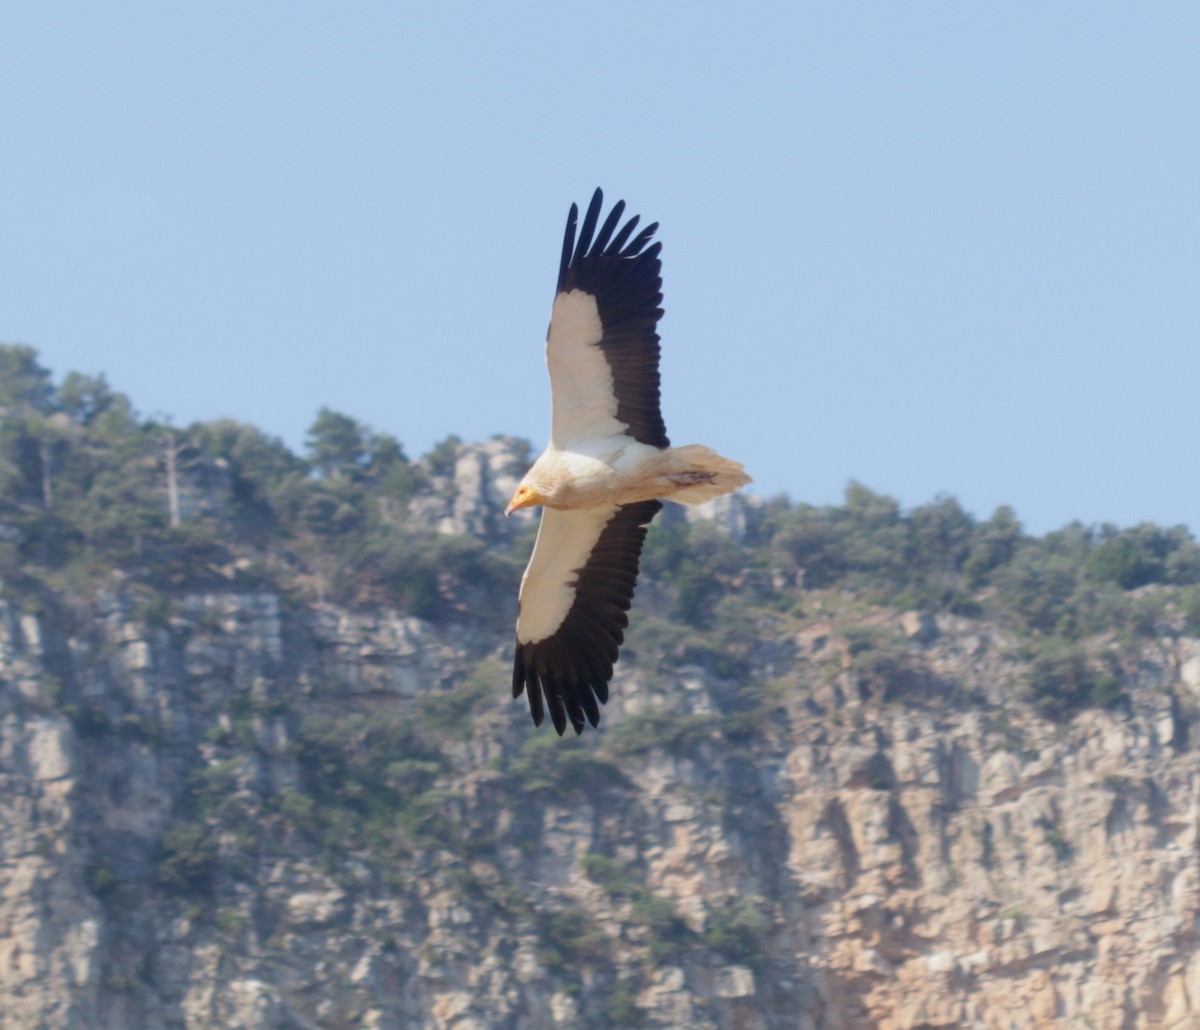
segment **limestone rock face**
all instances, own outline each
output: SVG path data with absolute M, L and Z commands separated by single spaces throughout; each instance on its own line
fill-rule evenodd
M 118 586 L 76 610 L 21 611 L 0 600 L 0 1025 L 9 1028 L 513 1027 L 644 1026 L 713 1028 L 1182 1027 L 1200 1026 L 1200 758 L 1191 745 L 1198 643 L 1185 637 L 1151 641 L 1127 703 L 1055 725 L 1013 698 L 1020 671 L 1000 630 L 961 618 L 912 614 L 896 621 L 916 673 L 948 692 L 886 702 L 859 699 L 828 625 L 815 615 L 769 654 L 776 709 L 751 739 L 719 733 L 732 686 L 698 665 L 653 674 L 634 659 L 621 669 L 601 733 L 564 741 L 534 734 L 493 659 L 481 691 L 470 684 L 481 653 L 506 658 L 505 642 L 391 613 L 296 605 L 272 593 L 193 593 L 151 612 Z M 346 772 L 381 720 L 398 715 L 446 727 L 434 753 L 416 736 L 379 768 L 379 798 Z M 457 462 L 480 491 L 460 516 L 473 519 L 502 478 L 483 450 Z M 433 771 L 419 803 L 400 809 L 406 783 Z M 325 727 L 350 716 L 348 737 L 319 751 Z M 360 822 L 321 823 L 336 797 Z M 477 713 L 468 731 L 452 728 L 465 711 Z
M 410 504 L 413 515 L 445 534 L 468 534 L 490 540 L 506 539 L 537 518 L 530 509 L 519 510 L 506 519 L 503 513 L 512 494 L 533 460 L 527 442 L 507 437 L 497 437 L 480 444 L 457 444 L 442 466 L 425 468 L 429 484 Z

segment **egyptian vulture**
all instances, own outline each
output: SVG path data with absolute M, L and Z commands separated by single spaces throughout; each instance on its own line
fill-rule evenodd
M 701 445 L 670 448 L 660 409 L 658 320 L 661 316 L 660 242 L 651 243 L 657 222 L 636 233 L 638 215 L 620 225 L 626 204 L 618 202 L 599 226 L 603 195 L 597 188 L 576 236 L 578 209 L 573 203 L 568 217 L 546 348 L 552 398 L 551 442 L 519 484 L 505 513 L 535 505 L 544 506 L 534 549 L 520 586 L 513 682 L 513 699 L 526 691 L 534 723 L 540 726 L 547 711 L 559 735 L 569 722 L 581 734 L 586 720 L 597 727 L 628 617 L 648 525 L 662 507 L 661 498 L 693 505 L 732 491 L 750 481 L 742 466 Z

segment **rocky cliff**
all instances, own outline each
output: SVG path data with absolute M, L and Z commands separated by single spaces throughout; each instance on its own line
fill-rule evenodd
M 89 1028 L 610 1027 L 1182 1027 L 1200 1025 L 1200 773 L 1192 725 L 1200 694 L 1200 641 L 1168 623 L 1122 651 L 1118 703 L 1051 721 L 1025 700 L 1031 658 L 1001 620 L 888 608 L 846 589 L 802 590 L 784 575 L 763 570 L 787 601 L 745 614 L 733 660 L 717 637 L 658 618 L 662 586 L 648 575 L 600 732 L 563 740 L 529 725 L 524 703 L 508 698 L 509 631 L 465 612 L 433 623 L 384 608 L 337 606 L 291 586 L 149 590 L 114 573 L 91 592 L 50 591 L 0 603 L 0 1026 Z M 448 532 L 496 533 L 495 506 L 514 471 L 503 445 L 463 448 L 414 505 Z M 712 517 L 723 532 L 752 537 L 762 505 L 734 503 Z

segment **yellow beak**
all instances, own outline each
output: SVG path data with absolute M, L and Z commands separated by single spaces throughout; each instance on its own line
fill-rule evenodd
M 527 486 L 521 486 L 515 492 L 504 513 L 506 517 L 516 510 L 542 504 L 542 499 L 535 489 Z

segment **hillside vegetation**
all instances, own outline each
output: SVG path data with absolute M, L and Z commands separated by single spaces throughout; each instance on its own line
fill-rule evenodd
M 8 591 L 34 605 L 41 589 L 89 592 L 115 572 L 157 599 L 214 585 L 247 590 L 267 585 L 299 600 L 328 600 L 356 608 L 388 607 L 436 623 L 462 618 L 500 632 L 515 614 L 515 589 L 532 540 L 528 533 L 490 538 L 444 533 L 410 512 L 410 502 L 453 473 L 457 439 L 449 438 L 418 462 L 410 460 L 399 441 L 327 408 L 317 413 L 302 456 L 252 425 L 225 419 L 181 428 L 138 416 L 129 399 L 99 378 L 71 372 L 57 386 L 29 347 L 0 347 L 0 574 Z M 748 537 L 738 544 L 705 522 L 658 524 L 651 531 L 644 562 L 643 591 L 653 591 L 657 638 L 703 639 L 711 662 L 728 667 L 754 643 L 754 617 L 805 610 L 821 592 L 838 591 L 864 605 L 986 618 L 1012 631 L 1035 659 L 1028 681 L 1029 693 L 1046 712 L 1057 715 L 1118 700 L 1123 647 L 1166 632 L 1200 634 L 1200 548 L 1186 527 L 1069 525 L 1040 537 L 1028 535 L 1008 506 L 979 521 L 948 496 L 904 512 L 894 500 L 851 482 L 841 505 L 817 507 L 778 497 L 767 502 Z M 851 641 L 850 651 L 879 667 L 866 678 L 886 678 L 887 650 L 868 634 Z M 519 445 L 515 467 L 519 471 L 529 446 Z
M 29 347 L 0 346 L 0 799 L 0 869 L 14 886 L 0 910 L 12 942 L 0 979 L 17 1027 L 558 1026 L 834 1027 L 866 1025 L 1039 1025 L 998 1015 L 1017 996 L 1062 1019 L 1141 1011 L 1186 978 L 1196 860 L 1192 734 L 1200 672 L 1200 549 L 1186 527 L 1080 525 L 1033 537 L 1006 506 L 980 520 L 946 496 L 909 510 L 855 482 L 838 506 L 742 498 L 692 521 L 671 506 L 650 530 L 629 634 L 601 727 L 577 740 L 535 730 L 508 690 L 517 587 L 536 522 L 495 517 L 531 455 L 523 440 L 446 441 L 415 461 L 397 440 L 327 408 L 317 413 L 302 455 L 253 426 L 229 420 L 183 426 L 145 418 L 102 378 L 70 373 L 56 383 Z

